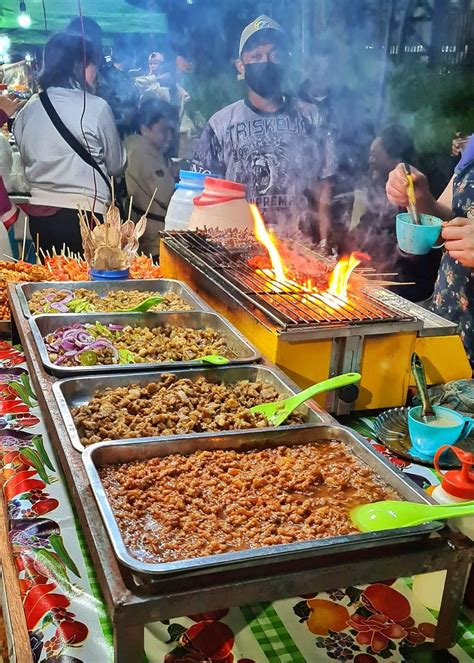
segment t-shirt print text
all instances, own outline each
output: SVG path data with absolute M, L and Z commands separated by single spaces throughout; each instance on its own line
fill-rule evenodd
M 278 117 L 260 118 L 249 121 L 232 124 L 227 127 L 226 131 L 230 138 L 232 144 L 237 145 L 241 142 L 253 137 L 264 137 L 274 134 L 290 134 L 307 136 L 311 134 L 312 127 L 302 118 L 292 118 L 288 116 Z

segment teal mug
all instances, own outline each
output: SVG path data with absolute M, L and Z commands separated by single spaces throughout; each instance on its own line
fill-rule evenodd
M 424 255 L 434 248 L 442 248 L 444 243 L 437 244 L 442 227 L 442 220 L 434 216 L 423 214 L 419 214 L 420 224 L 414 224 L 411 214 L 407 213 L 402 213 L 397 215 L 396 220 L 396 231 L 397 241 L 400 248 L 404 253 L 415 255 Z
M 437 406 L 432 406 L 437 418 L 428 420 L 430 423 L 425 423 L 421 418 L 421 406 L 409 408 L 408 417 L 408 426 L 413 449 L 422 458 L 428 460 L 432 460 L 438 449 L 444 445 L 452 445 L 466 438 L 474 428 L 474 419 L 470 417 L 466 417 L 448 408 Z

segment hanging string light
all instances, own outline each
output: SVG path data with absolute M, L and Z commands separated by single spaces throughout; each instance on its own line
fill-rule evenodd
M 19 6 L 19 14 L 17 19 L 18 21 L 18 25 L 22 28 L 27 29 L 31 27 L 32 21 L 30 16 L 27 12 L 26 3 L 24 0 L 21 0 Z

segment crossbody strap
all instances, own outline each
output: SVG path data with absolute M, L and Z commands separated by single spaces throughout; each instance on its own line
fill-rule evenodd
M 39 98 L 46 112 L 54 126 L 65 141 L 79 157 L 99 174 L 107 185 L 109 192 L 112 198 L 112 187 L 108 178 L 99 166 L 93 157 L 84 146 L 70 131 L 65 125 L 59 116 L 52 103 L 46 91 L 39 93 Z

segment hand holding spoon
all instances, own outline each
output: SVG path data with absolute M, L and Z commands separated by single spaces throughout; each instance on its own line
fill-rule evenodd
M 420 221 L 416 205 L 416 199 L 414 187 L 414 181 L 410 166 L 406 163 L 402 163 L 405 174 L 407 182 L 407 189 L 409 204 L 407 208 L 412 217 L 413 223 L 416 225 L 420 225 Z

